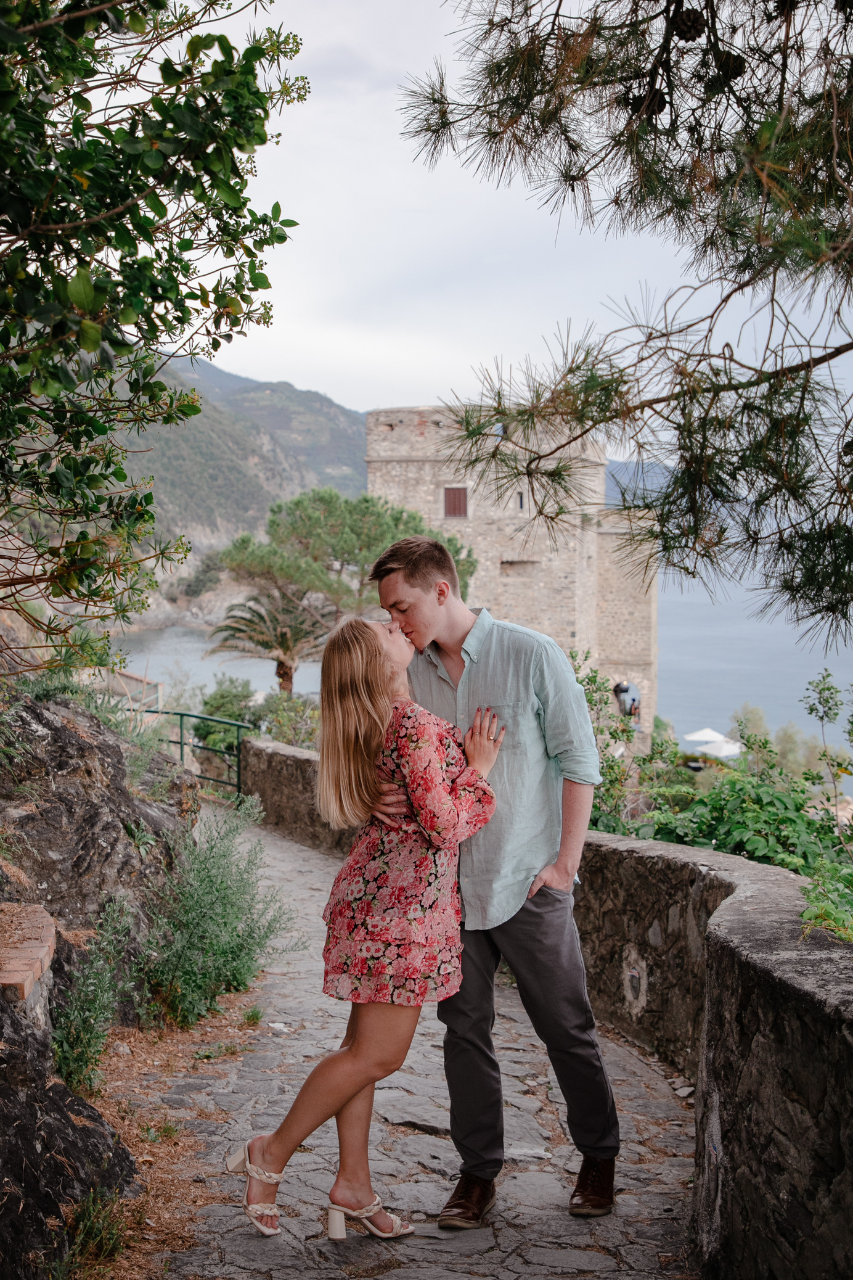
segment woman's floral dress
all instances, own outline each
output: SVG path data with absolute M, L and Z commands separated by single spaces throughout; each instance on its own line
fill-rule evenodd
M 459 843 L 486 825 L 495 810 L 495 795 L 482 775 L 466 762 L 458 729 L 409 701 L 395 703 L 379 763 L 381 779 L 405 785 L 413 812 L 394 829 L 373 818 L 365 824 L 335 880 L 323 918 L 327 924 L 324 993 L 356 1003 L 380 1002 L 413 1005 L 446 999 L 458 990 L 461 982 L 460 907 L 457 880 Z

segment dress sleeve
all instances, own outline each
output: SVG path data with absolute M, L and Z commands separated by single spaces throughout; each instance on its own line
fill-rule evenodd
M 423 714 L 402 723 L 397 744 L 399 761 L 415 817 L 434 847 L 443 848 L 454 845 L 476 833 L 489 821 L 495 811 L 496 803 L 494 792 L 480 772 L 466 765 L 451 782 L 446 773 L 448 738 L 434 717 Z M 454 742 L 453 754 L 459 749 Z

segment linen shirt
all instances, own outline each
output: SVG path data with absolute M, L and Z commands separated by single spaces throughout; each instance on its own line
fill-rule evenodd
M 415 655 L 408 670 L 413 697 L 423 707 L 467 732 L 478 708 L 492 708 L 508 731 L 489 779 L 497 798 L 496 812 L 486 827 L 460 845 L 459 875 L 466 929 L 492 929 L 512 917 L 522 907 L 532 882 L 543 867 L 555 861 L 561 840 L 563 778 L 587 785 L 601 782 L 598 753 L 584 694 L 563 651 L 550 637 L 494 618 L 483 608 L 461 649 L 465 665 L 457 688 L 448 675 L 433 644 Z

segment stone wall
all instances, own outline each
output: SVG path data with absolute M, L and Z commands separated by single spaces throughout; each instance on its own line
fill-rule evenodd
M 849 1226 L 853 1209 L 853 947 L 817 933 L 802 937 L 800 878 L 781 869 L 706 850 L 591 833 L 585 851 L 576 914 L 588 967 L 590 992 L 597 1014 L 676 1064 L 696 1081 L 697 1160 L 694 1211 L 695 1243 L 703 1274 L 715 1280 L 844 1280 L 853 1274 L 853 1238 Z
M 590 993 L 597 1015 L 681 1068 L 696 1084 L 697 1156 L 694 1221 L 697 1262 L 709 1280 L 845 1280 L 853 1274 L 853 990 L 853 946 L 832 941 L 818 931 L 802 938 L 800 879 L 789 872 L 712 851 L 591 833 L 586 845 L 575 909 L 587 963 Z M 243 776 L 248 790 L 259 795 L 270 820 L 293 839 L 343 855 L 354 833 L 326 829 L 312 808 L 315 753 L 250 739 L 243 743 Z
M 262 739 L 243 738 L 241 744 L 241 768 L 242 790 L 244 794 L 258 796 L 263 806 L 266 822 L 281 829 L 289 837 L 312 848 L 345 855 L 351 845 L 354 831 L 333 831 L 320 818 L 315 809 L 314 799 L 318 753 Z

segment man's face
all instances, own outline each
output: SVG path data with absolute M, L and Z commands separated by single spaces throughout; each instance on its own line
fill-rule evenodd
M 439 582 L 426 591 L 406 581 L 402 572 L 398 571 L 384 578 L 379 585 L 379 596 L 382 607 L 390 614 L 392 622 L 396 623 L 407 638 L 422 652 L 435 638 L 442 619 L 441 605 L 448 593 L 448 584 Z

